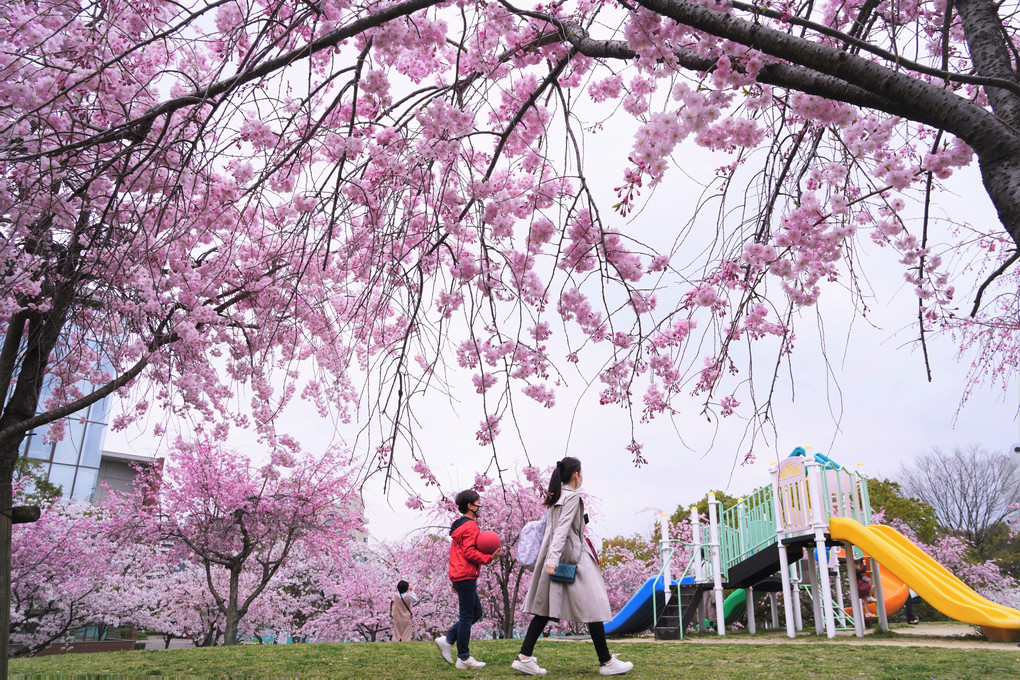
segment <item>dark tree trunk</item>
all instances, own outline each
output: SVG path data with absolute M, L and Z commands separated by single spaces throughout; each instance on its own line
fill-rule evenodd
M 1014 241 L 1020 247 L 1020 132 L 1020 96 L 1006 89 L 988 86 L 984 88 L 996 120 L 1004 124 L 1001 130 L 991 130 L 984 149 L 974 148 L 978 153 L 983 182 L 1002 222 Z M 1017 76 L 1004 36 L 1005 30 L 998 12 L 998 5 L 991 0 L 958 0 L 955 5 L 965 31 L 967 46 L 977 73 L 982 76 L 1016 82 Z
M 224 642 L 224 646 L 229 646 L 237 643 L 237 632 L 240 615 L 238 610 L 240 569 L 231 569 L 229 579 L 229 589 L 227 607 L 225 613 Z
M 3 642 L 0 652 L 0 678 L 6 678 L 8 669 L 10 618 L 10 598 L 11 588 L 12 524 L 9 512 L 0 512 L 0 594 L 0 629 Z M 12 456 L 0 449 L 0 508 L 10 508 L 13 503 L 12 479 L 13 475 L 13 462 L 17 460 L 17 449 Z

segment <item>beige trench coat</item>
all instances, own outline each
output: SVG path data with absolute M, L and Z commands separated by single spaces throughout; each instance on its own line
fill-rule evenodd
M 399 594 L 395 594 L 391 601 L 391 613 L 393 625 L 392 641 L 396 642 L 413 640 L 413 620 L 409 601 L 410 597 L 402 598 Z
M 584 522 L 584 505 L 580 494 L 570 487 L 564 485 L 558 502 L 551 508 L 524 609 L 527 613 L 576 622 L 603 622 L 613 619 L 603 577 L 594 555 L 583 538 Z M 574 583 L 566 584 L 549 581 L 544 565 L 560 562 L 575 563 L 579 566 Z

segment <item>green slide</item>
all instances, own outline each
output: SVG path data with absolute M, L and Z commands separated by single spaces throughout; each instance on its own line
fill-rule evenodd
M 746 608 L 746 590 L 742 589 L 737 589 L 725 599 L 723 607 L 724 621 L 726 625 L 731 624 L 744 615 Z M 705 623 L 706 627 L 711 628 L 715 623 L 706 618 Z

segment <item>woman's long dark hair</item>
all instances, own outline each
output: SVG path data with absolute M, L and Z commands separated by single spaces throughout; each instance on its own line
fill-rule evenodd
M 581 463 L 579 459 L 572 457 L 565 457 L 557 462 L 552 474 L 549 485 L 543 504 L 548 507 L 552 507 L 560 498 L 563 484 L 569 482 L 573 475 L 581 470 Z

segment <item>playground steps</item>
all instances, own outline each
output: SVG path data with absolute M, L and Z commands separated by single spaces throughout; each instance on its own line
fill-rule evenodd
M 671 586 L 671 598 L 661 614 L 653 631 L 655 639 L 662 640 L 673 640 L 680 639 L 682 629 L 686 629 L 696 618 L 698 606 L 704 593 L 712 589 L 712 583 L 699 583 L 697 584 L 684 584 Z
M 780 568 L 779 543 L 774 543 L 729 568 L 727 573 L 728 587 L 733 588 L 743 588 L 754 587 L 759 583 L 775 574 Z M 798 543 L 787 544 L 783 542 L 790 564 L 802 558 L 804 554 L 804 546 Z

